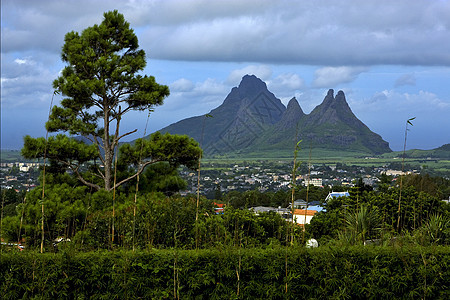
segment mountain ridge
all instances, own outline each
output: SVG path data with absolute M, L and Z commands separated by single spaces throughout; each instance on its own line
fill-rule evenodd
M 345 98 L 344 91 L 338 91 L 334 97 L 334 90 L 330 89 L 321 103 L 312 110 L 310 114 L 305 114 L 295 96 L 290 100 L 287 107 L 271 92 L 267 88 L 267 84 L 254 75 L 245 75 L 238 87 L 233 87 L 221 105 L 209 112 L 210 118 L 205 115 L 183 119 L 158 131 L 176 134 L 187 134 L 199 142 L 207 155 L 213 156 L 231 152 L 272 151 L 279 149 L 292 149 L 297 140 L 302 140 L 315 148 L 332 149 L 356 151 L 372 154 L 380 154 L 392 151 L 388 143 L 370 129 L 354 115 Z

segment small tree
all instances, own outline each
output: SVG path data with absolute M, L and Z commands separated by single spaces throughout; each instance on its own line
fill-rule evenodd
M 364 203 L 355 213 L 347 212 L 344 217 L 346 225 L 346 227 L 351 238 L 351 241 L 357 244 L 364 244 L 367 238 L 372 238 L 374 233 L 379 230 L 379 216 L 377 211 L 369 209 Z
M 400 190 L 398 204 L 398 213 L 397 226 L 397 230 L 400 231 L 401 210 L 402 188 L 403 177 L 404 169 L 404 165 L 406 148 L 408 125 L 409 125 L 413 126 L 412 121 L 416 118 L 414 117 L 412 118 L 411 118 L 406 121 L 405 130 L 404 146 L 403 150 L 402 161 L 401 173 L 400 178 L 400 184 L 399 188 Z
M 175 160 L 180 146 L 188 146 L 193 152 L 181 160 L 190 161 L 199 157 L 201 152 L 196 142 L 190 139 L 159 135 L 152 140 L 171 147 L 160 151 L 149 145 L 152 141 L 142 140 L 147 155 L 142 158 L 147 159 L 144 163 L 133 161 L 137 166 L 136 173 L 114 185 L 113 161 L 120 140 L 138 130 L 121 133 L 120 128 L 122 117 L 131 110 L 144 111 L 163 104 L 163 99 L 169 95 L 168 86 L 156 84 L 154 76 L 139 75 L 146 65 L 145 51 L 138 48 L 138 39 L 122 15 L 116 11 L 104 13 L 104 19 L 101 24 L 86 28 L 81 34 L 73 31 L 66 34 L 65 43 L 62 49 L 62 60 L 68 64 L 53 84 L 55 91 L 65 96 L 60 105 L 53 107 L 46 127 L 49 132 L 67 132 L 72 135 L 81 136 L 91 145 L 60 135 L 46 140 L 42 138 L 36 139 L 26 136 L 22 155 L 27 158 L 42 157 L 47 144 L 47 157 L 71 170 L 82 183 L 96 190 L 103 188 L 108 191 L 139 175 L 149 163 L 165 160 Z M 94 163 L 88 173 L 82 165 L 86 163 L 99 160 L 100 164 Z

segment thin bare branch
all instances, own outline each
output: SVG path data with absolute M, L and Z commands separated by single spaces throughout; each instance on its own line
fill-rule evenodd
M 118 141 L 122 138 L 126 136 L 134 133 L 137 132 L 137 129 L 134 129 L 134 130 L 124 134 L 117 138 L 117 142 Z
M 71 168 L 75 173 L 76 174 L 78 179 L 84 184 L 97 190 L 99 190 L 102 188 L 99 185 L 91 183 L 84 179 L 80 173 L 79 174 L 78 167 L 74 169 Z
M 82 176 L 79 171 L 79 169 L 80 165 L 72 163 L 69 161 L 65 161 L 60 159 L 56 157 L 52 157 L 52 158 L 57 160 L 57 161 L 62 163 L 66 165 L 69 168 L 76 174 L 78 179 L 84 184 L 88 186 L 97 189 L 95 190 L 100 190 L 101 188 L 99 185 L 89 182 L 85 179 Z
M 135 174 L 123 180 L 116 184 L 113 188 L 116 188 L 134 178 L 135 178 L 142 173 L 147 165 L 148 165 L 162 161 L 164 160 L 157 159 L 159 160 L 154 160 L 148 161 L 143 164 L 142 165 Z

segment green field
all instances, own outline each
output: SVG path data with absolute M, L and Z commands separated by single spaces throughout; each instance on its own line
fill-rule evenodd
M 0 152 L 0 158 L 1 162 L 13 162 L 24 161 L 24 158 L 21 156 L 20 151 L 21 150 L 6 150 L 2 149 Z
M 330 165 L 338 163 L 349 165 L 368 167 L 374 167 L 388 165 L 392 163 L 401 163 L 402 151 L 393 152 L 375 156 L 366 153 L 343 151 L 335 151 L 324 149 L 301 149 L 298 153 L 297 160 L 301 162 L 309 162 L 313 164 L 321 164 Z M 289 149 L 283 151 L 257 152 L 246 153 L 240 152 L 225 154 L 220 156 L 206 157 L 202 161 L 209 163 L 215 162 L 223 164 L 242 164 L 245 160 L 246 162 L 267 161 L 293 161 L 293 149 Z M 405 164 L 417 169 L 427 168 L 441 174 L 446 174 L 450 175 L 450 159 L 445 157 L 446 155 L 441 153 L 443 158 L 435 157 L 435 150 L 408 150 L 406 153 Z M 1 150 L 1 162 L 27 162 L 20 154 L 20 150 Z

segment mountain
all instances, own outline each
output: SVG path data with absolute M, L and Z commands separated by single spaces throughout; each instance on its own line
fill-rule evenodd
M 292 98 L 286 108 L 278 98 L 268 90 L 266 84 L 254 75 L 245 75 L 238 87 L 234 87 L 221 105 L 206 115 L 185 119 L 159 130 L 175 134 L 187 134 L 199 142 L 207 155 L 223 154 L 233 152 L 271 151 L 293 149 L 296 140 L 303 139 L 302 143 L 314 148 L 347 150 L 375 154 L 380 154 L 392 151 L 387 143 L 378 135 L 374 133 L 355 116 L 346 102 L 344 93 L 340 90 L 335 97 L 334 92 L 331 88 L 322 102 L 309 114 L 305 114 L 296 99 Z
M 308 116 L 300 121 L 299 126 L 301 129 L 300 137 L 311 143 L 316 147 L 323 148 L 341 149 L 345 150 L 350 147 L 353 150 L 368 151 L 374 154 L 380 154 L 390 152 L 389 144 L 385 141 L 377 134 L 373 132 L 353 114 L 347 102 L 343 91 L 339 91 L 334 98 L 334 92 L 331 88 L 327 94 L 322 103 L 315 108 Z
M 286 109 L 282 102 L 269 91 L 265 83 L 253 75 L 245 75 L 238 87 L 234 87 L 225 99 L 223 104 L 209 112 L 210 117 L 204 116 L 198 116 L 182 120 L 160 130 L 162 132 L 168 132 L 174 134 L 186 134 L 197 140 L 207 154 L 218 154 L 236 151 L 247 148 L 266 130 L 278 122 Z

